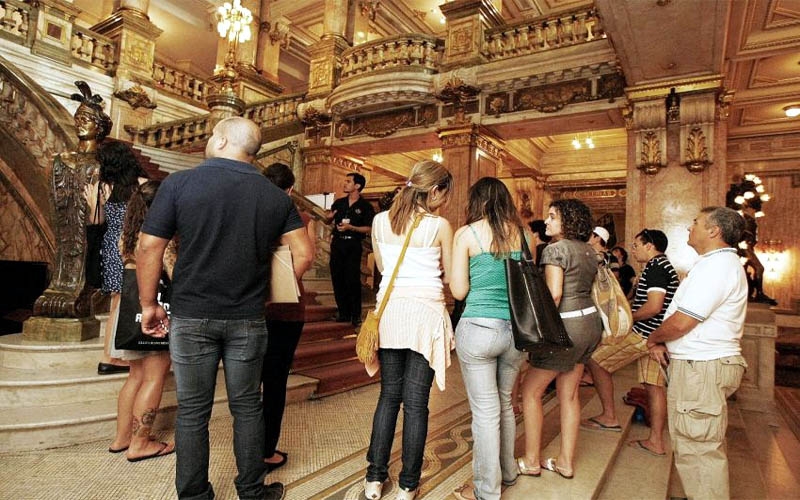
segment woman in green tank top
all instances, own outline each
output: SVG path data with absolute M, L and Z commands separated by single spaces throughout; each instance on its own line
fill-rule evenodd
M 484 177 L 470 188 L 467 212 L 467 225 L 457 231 L 454 238 L 453 261 L 450 288 L 455 299 L 467 301 L 456 330 L 456 349 L 472 413 L 473 455 L 473 485 L 467 484 L 457 489 L 454 494 L 459 499 L 500 499 L 501 485 L 511 485 L 517 480 L 518 470 L 514 457 L 514 445 L 516 424 L 511 402 L 511 393 L 524 354 L 515 349 L 511 328 L 504 263 L 503 259 L 509 257 L 519 258 L 521 223 L 508 188 L 496 178 Z

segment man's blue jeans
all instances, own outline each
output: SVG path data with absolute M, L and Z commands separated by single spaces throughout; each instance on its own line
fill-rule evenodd
M 388 477 L 388 465 L 401 401 L 404 409 L 402 452 L 402 469 L 399 476 L 399 486 L 408 490 L 413 490 L 417 488 L 421 476 L 424 448 L 427 435 L 429 413 L 428 404 L 434 373 L 426 359 L 420 354 L 409 349 L 379 349 L 378 353 L 381 369 L 381 391 L 374 417 L 371 440 L 367 456 L 368 465 L 366 477 L 367 481 L 385 481 Z
M 473 454 L 473 478 L 475 498 L 481 500 L 500 500 L 501 482 L 512 483 L 519 473 L 514 456 L 516 423 L 512 407 L 511 394 L 524 354 L 515 349 L 510 321 L 501 319 L 461 317 L 456 330 L 456 349 L 472 414 Z
M 239 499 L 262 499 L 264 494 L 263 482 L 266 472 L 264 461 L 264 424 L 259 392 L 263 357 L 267 346 L 267 332 L 264 319 L 232 320 L 197 319 L 172 316 L 170 324 L 170 351 L 177 388 L 178 410 L 175 436 L 177 461 L 176 472 L 176 486 L 179 499 L 214 499 L 214 491 L 208 479 L 209 455 L 209 442 L 208 425 L 212 409 L 219 361 L 223 360 L 227 393 L 234 430 L 234 451 L 238 472 L 235 483 Z

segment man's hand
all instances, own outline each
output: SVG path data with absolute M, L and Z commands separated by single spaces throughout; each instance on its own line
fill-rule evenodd
M 337 230 L 338 230 L 342 232 L 350 230 L 355 230 L 355 227 L 353 226 L 348 222 L 343 222 L 338 225 L 337 226 Z
M 648 350 L 650 358 L 658 362 L 662 366 L 666 367 L 669 363 L 667 350 L 664 344 L 654 344 L 656 345 L 649 346 Z
M 169 331 L 169 319 L 167 314 L 161 305 L 157 305 L 142 306 L 142 319 L 141 324 L 142 332 L 147 335 L 158 338 L 165 338 Z

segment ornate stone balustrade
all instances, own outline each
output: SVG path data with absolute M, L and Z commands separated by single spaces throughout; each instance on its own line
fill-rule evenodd
M 599 17 L 594 10 L 583 10 L 551 17 L 529 20 L 513 25 L 496 28 L 487 32 L 482 53 L 490 60 L 499 60 L 561 47 L 574 45 L 605 37 Z
M 430 73 L 437 72 L 441 54 L 443 50 L 443 41 L 433 36 L 422 34 L 407 34 L 399 36 L 382 39 L 367 43 L 348 49 L 342 53 L 342 60 L 343 68 L 340 80 L 344 81 L 352 77 L 391 68 L 395 70 L 399 68 Z
M 0 31 L 7 34 L 27 40 L 30 29 L 30 14 L 31 6 L 23 2 L 16 0 L 4 0 L 0 5 Z
M 194 103 L 204 107 L 206 106 L 206 97 L 208 93 L 208 86 L 204 80 L 181 70 L 169 66 L 159 62 L 153 64 L 153 72 L 152 74 L 155 85 L 159 90 L 189 99 Z
M 150 147 L 172 149 L 190 149 L 195 145 L 204 143 L 210 136 L 216 122 L 209 113 L 201 116 L 157 124 L 143 128 L 125 126 L 125 131 L 132 135 L 134 142 Z M 292 94 L 249 105 L 244 111 L 243 116 L 252 120 L 262 127 L 271 127 L 298 120 L 297 107 L 304 100 L 305 94 Z
M 73 28 L 70 46 L 71 53 L 74 58 L 106 71 L 112 70 L 115 64 L 114 55 L 116 50 L 114 42 L 110 39 L 85 28 L 73 24 Z
M 304 101 L 305 97 L 305 93 L 299 93 L 280 96 L 272 99 L 251 104 L 244 111 L 243 116 L 252 120 L 261 127 L 271 127 L 282 124 L 299 120 L 297 113 L 298 105 Z

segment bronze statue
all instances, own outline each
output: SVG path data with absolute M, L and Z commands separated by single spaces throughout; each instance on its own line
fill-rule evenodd
M 777 301 L 765 294 L 763 290 L 763 283 L 764 267 L 760 260 L 755 252 L 755 248 L 758 242 L 757 233 L 758 226 L 756 218 L 762 207 L 762 199 L 767 200 L 768 198 L 761 194 L 763 187 L 760 192 L 757 188 L 760 183 L 753 180 L 754 176 L 747 175 L 739 183 L 731 184 L 726 197 L 726 205 L 730 208 L 740 211 L 745 221 L 745 226 L 742 236 L 742 241 L 739 246 L 738 253 L 744 260 L 744 266 L 748 281 L 749 302 L 764 303 L 773 306 L 778 305 Z M 752 194 L 744 196 L 748 192 Z
M 82 81 L 75 81 L 81 94 L 72 94 L 71 99 L 81 103 L 73 116 L 79 141 L 77 151 L 61 153 L 54 158 L 51 189 L 54 209 L 56 244 L 55 270 L 50 285 L 34 304 L 34 315 L 55 318 L 84 318 L 92 313 L 92 288 L 86 285 L 84 272 L 86 245 L 87 202 L 84 195 L 87 185 L 98 182 L 100 165 L 96 157 L 97 142 L 105 138 L 111 130 L 112 124 L 110 117 L 103 111 L 102 98 L 98 95 L 93 95 L 88 85 Z

